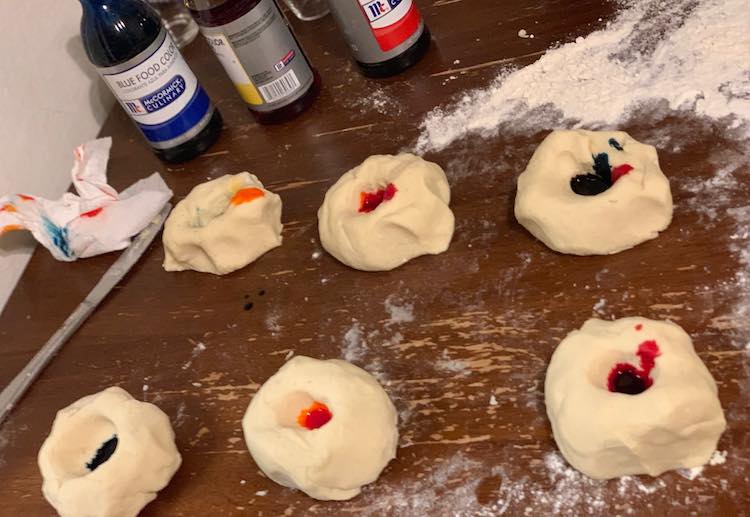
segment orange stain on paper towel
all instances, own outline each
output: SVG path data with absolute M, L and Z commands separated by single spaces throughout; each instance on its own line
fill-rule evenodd
M 15 224 L 9 224 L 11 225 L 6 225 L 1 228 L 0 229 L 0 234 L 6 233 L 6 232 L 23 230 L 24 229 L 21 225 Z
M 11 204 L 5 204 L 4 206 L 0 207 L 0 212 L 4 212 L 2 211 L 9 212 L 17 212 L 17 209 Z
M 233 196 L 230 201 L 232 205 L 238 205 L 250 202 L 265 195 L 261 189 L 251 187 L 238 190 Z

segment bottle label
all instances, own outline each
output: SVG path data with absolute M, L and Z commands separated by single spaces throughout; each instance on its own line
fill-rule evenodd
M 135 122 L 152 146 L 159 149 L 173 148 L 191 139 L 207 126 L 213 114 L 214 108 L 208 97 L 164 28 L 151 46 L 138 55 L 124 63 L 98 70 L 125 110 Z
M 227 24 L 213 27 L 201 27 L 201 31 L 245 102 L 257 111 L 270 111 L 289 104 L 307 92 L 314 79 L 311 67 L 273 0 L 261 0 L 257 5 L 244 15 Z
M 359 0 L 360 5 L 368 21 L 380 48 L 383 52 L 387 52 L 397 47 L 410 38 L 421 27 L 421 16 L 413 0 Z

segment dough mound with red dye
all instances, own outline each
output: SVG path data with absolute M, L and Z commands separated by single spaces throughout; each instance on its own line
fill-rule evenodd
M 242 425 L 247 446 L 255 462 L 267 477 L 284 486 L 299 489 L 311 497 L 322 500 L 347 500 L 359 494 L 363 485 L 374 482 L 396 453 L 398 440 L 397 413 L 387 394 L 374 377 L 364 370 L 342 360 L 320 360 L 296 355 L 262 385 L 250 403 L 242 421 Z
M 726 425 L 713 377 L 695 352 L 690 336 L 673 322 L 631 317 L 612 321 L 591 319 L 565 337 L 555 350 L 546 373 L 545 401 L 555 440 L 564 457 L 575 468 L 594 479 L 608 479 L 626 475 L 645 474 L 656 476 L 668 470 L 702 466 L 709 460 Z
M 181 201 L 174 208 L 165 223 L 163 238 L 165 254 L 164 269 L 168 271 L 192 270 L 220 275 L 226 274 L 246 266 L 282 243 L 281 198 L 276 194 L 266 190 L 256 176 L 246 172 L 233 175 L 227 175 L 198 185 Z
M 328 191 L 318 213 L 320 241 L 325 250 L 343 263 L 353 268 L 366 271 L 384 271 L 393 269 L 416 257 L 427 254 L 438 254 L 446 251 L 450 244 L 454 229 L 454 215 L 449 207 L 450 189 L 445 174 L 441 167 L 412 154 L 371 156 L 358 166 L 344 174 Z
M 660 169 L 657 153 L 654 147 L 640 143 L 624 132 L 569 130 L 561 130 L 550 133 L 537 148 L 523 173 L 518 177 L 515 204 L 515 215 L 520 224 L 550 248 L 561 253 L 580 255 L 599 255 L 616 253 L 633 247 L 645 241 L 656 238 L 671 222 L 673 207 L 669 181 Z

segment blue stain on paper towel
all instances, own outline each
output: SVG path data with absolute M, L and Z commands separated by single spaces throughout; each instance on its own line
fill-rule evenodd
M 74 256 L 69 246 L 68 239 L 68 230 L 57 226 L 46 217 L 43 217 L 42 220 L 45 230 L 50 237 L 54 245 L 68 258 L 73 258 Z

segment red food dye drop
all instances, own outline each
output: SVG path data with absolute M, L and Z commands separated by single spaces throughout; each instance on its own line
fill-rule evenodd
M 629 173 L 634 168 L 628 164 L 623 164 L 613 168 L 611 172 L 611 178 L 613 184 L 623 176 Z
M 23 194 L 18 194 L 18 197 L 23 200 L 26 201 L 33 201 L 35 200 L 34 197 Z
M 382 202 L 391 200 L 395 195 L 397 191 L 396 186 L 390 182 L 384 189 L 380 189 L 374 192 L 360 192 L 360 204 L 359 213 L 368 213 L 376 209 Z
M 642 330 L 643 326 L 642 324 L 638 324 L 635 326 L 635 330 L 638 331 Z
M 650 374 L 655 365 L 655 360 L 660 354 L 659 348 L 655 340 L 648 340 L 640 344 L 636 353 L 640 360 L 640 369 L 629 363 L 619 363 L 614 366 L 610 372 L 608 378 L 608 388 L 610 392 L 615 392 L 633 395 L 641 394 L 653 384 Z
M 310 406 L 302 410 L 298 416 L 297 420 L 299 425 L 309 430 L 315 430 L 327 424 L 332 418 L 332 414 L 325 404 L 316 401 Z
M 100 207 L 81 214 L 81 217 L 93 218 L 94 217 L 101 213 L 104 207 Z

